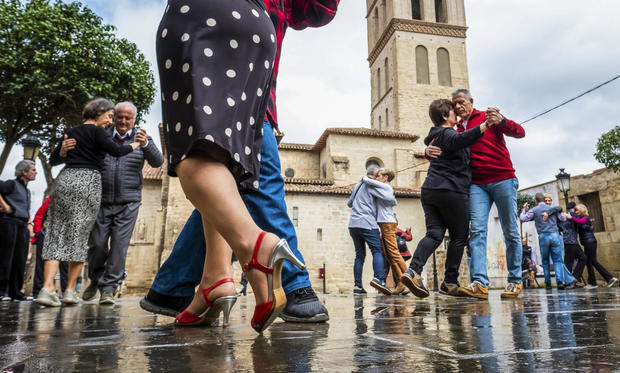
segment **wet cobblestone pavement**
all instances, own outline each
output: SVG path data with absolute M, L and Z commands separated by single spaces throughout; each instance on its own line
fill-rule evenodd
M 322 297 L 329 309 L 331 320 L 325 324 L 292 324 L 279 321 L 259 337 L 249 325 L 253 307 L 253 297 L 239 298 L 232 315 L 230 327 L 179 328 L 172 325 L 173 318 L 152 315 L 140 309 L 137 298 L 122 299 L 114 306 L 100 306 L 94 302 L 72 307 L 42 308 L 32 302 L 1 302 L 0 307 L 0 371 L 29 372 L 87 372 L 104 371 L 139 372 L 206 372 L 253 371 L 257 372 L 362 371 L 390 372 L 497 371 L 617 371 L 620 367 L 620 288 L 592 290 L 557 291 L 529 290 L 518 300 L 500 300 L 498 291 L 491 291 L 489 301 L 435 296 L 422 301 L 410 296 L 390 297 L 371 295 L 361 297 L 332 295 Z

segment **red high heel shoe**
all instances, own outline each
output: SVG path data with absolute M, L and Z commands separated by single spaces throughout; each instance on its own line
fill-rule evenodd
M 199 287 L 200 291 L 203 295 L 208 307 L 205 311 L 198 315 L 193 314 L 186 309 L 175 318 L 175 325 L 182 326 L 194 326 L 206 324 L 211 324 L 215 322 L 221 311 L 224 315 L 224 326 L 228 326 L 229 317 L 231 310 L 237 299 L 237 296 L 222 296 L 210 302 L 208 298 L 209 293 L 215 288 L 225 283 L 233 282 L 233 278 L 226 278 L 217 282 L 208 288 L 206 289 Z
M 251 269 L 256 269 L 266 274 L 268 283 L 269 295 L 267 302 L 256 306 L 251 324 L 256 331 L 260 333 L 268 327 L 282 311 L 286 305 L 286 295 L 282 287 L 282 271 L 284 260 L 288 260 L 302 270 L 305 269 L 305 265 L 293 254 L 286 240 L 282 239 L 278 242 L 274 248 L 268 263 L 269 267 L 264 266 L 258 262 L 257 256 L 261 244 L 266 232 L 261 232 L 257 239 L 252 256 L 251 261 L 243 266 L 244 273 Z

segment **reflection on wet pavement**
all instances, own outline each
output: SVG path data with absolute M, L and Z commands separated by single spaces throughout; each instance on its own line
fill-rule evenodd
M 332 295 L 323 297 L 332 318 L 327 324 L 294 324 L 277 322 L 262 335 L 258 336 L 248 324 L 254 307 L 252 297 L 240 298 L 232 314 L 230 327 L 177 328 L 172 325 L 173 318 L 152 315 L 140 309 L 137 298 L 122 299 L 114 307 L 88 303 L 76 307 L 42 308 L 31 302 L 1 302 L 0 307 L 0 371 L 30 372 L 49 371 L 140 371 L 202 371 L 215 372 L 248 371 L 302 372 L 319 371 L 482 371 L 584 370 L 613 371 L 620 367 L 620 289 L 558 291 L 528 290 L 520 300 L 501 301 L 498 292 L 491 292 L 489 302 L 470 299 L 438 296 L 420 300 L 411 296 L 389 297 L 373 295 L 362 297 Z

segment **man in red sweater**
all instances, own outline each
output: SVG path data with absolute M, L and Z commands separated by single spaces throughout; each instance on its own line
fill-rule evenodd
M 476 110 L 473 106 L 473 98 L 467 89 L 457 89 L 452 95 L 456 114 L 461 118 L 457 130 L 461 132 L 476 127 L 488 120 L 499 121 L 499 124 L 492 127 L 475 143 L 470 147 L 471 155 L 472 183 L 470 190 L 471 229 L 469 242 L 470 256 L 469 264 L 471 283 L 468 287 L 459 288 L 459 294 L 488 300 L 487 247 L 488 215 L 492 205 L 496 204 L 506 244 L 506 264 L 508 271 L 508 282 L 504 291 L 501 295 L 502 298 L 516 298 L 521 291 L 521 271 L 522 251 L 517 212 L 517 197 L 518 183 L 504 136 L 519 138 L 525 137 L 525 131 L 520 125 L 502 116 L 497 109 L 492 108 L 484 112 Z M 439 149 L 430 145 L 426 152 L 431 158 Z

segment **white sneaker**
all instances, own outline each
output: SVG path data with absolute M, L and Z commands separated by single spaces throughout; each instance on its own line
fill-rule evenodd
M 610 288 L 614 286 L 618 280 L 618 279 L 614 277 L 608 282 L 607 287 Z
M 39 293 L 36 299 L 36 302 L 42 305 L 50 307 L 57 307 L 61 306 L 61 303 L 57 293 L 56 292 L 52 293 L 50 293 L 44 288 L 42 288 L 39 292 Z
M 591 285 L 589 284 L 587 285 L 583 288 L 588 290 L 591 289 L 595 289 L 599 287 L 596 285 Z
M 62 304 L 63 303 L 67 305 L 71 305 L 80 303 L 80 299 L 75 292 L 67 288 L 63 294 Z

